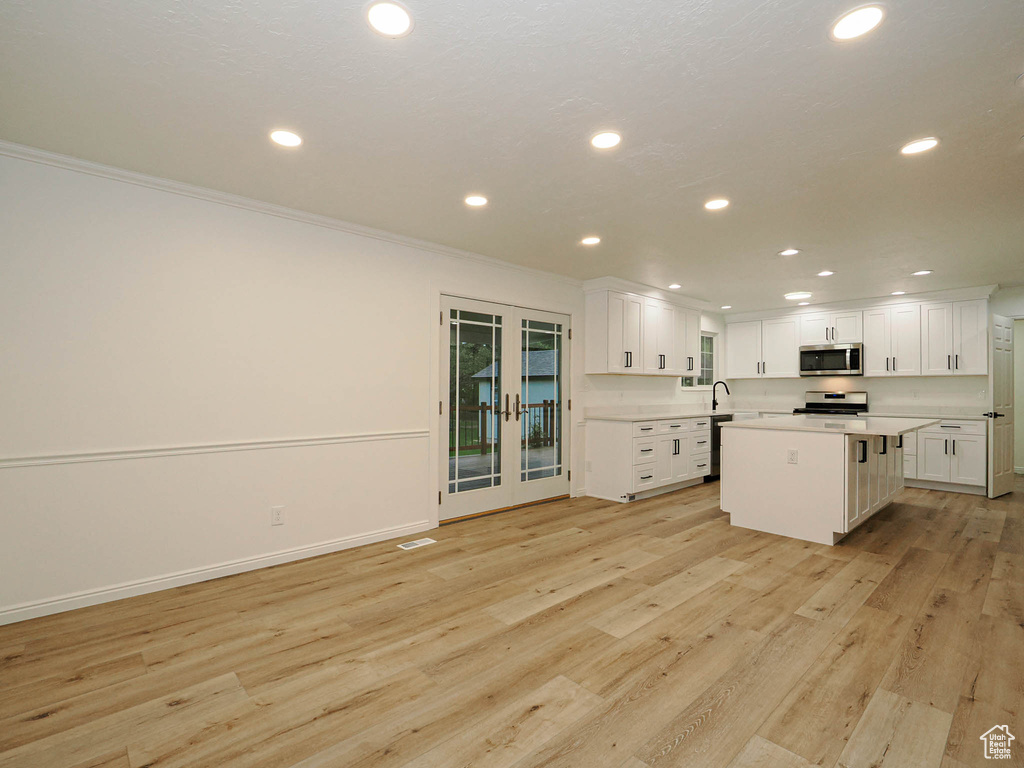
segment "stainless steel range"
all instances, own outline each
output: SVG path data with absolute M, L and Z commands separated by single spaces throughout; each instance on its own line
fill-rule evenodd
M 794 409 L 793 414 L 809 415 L 818 414 L 832 416 L 838 415 L 855 416 L 866 414 L 868 409 L 867 392 L 838 392 L 806 391 L 805 396 L 805 407 Z

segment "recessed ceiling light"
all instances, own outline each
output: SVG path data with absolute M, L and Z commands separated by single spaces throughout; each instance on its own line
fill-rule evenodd
M 602 149 L 609 149 L 618 145 L 621 141 L 621 136 L 616 132 L 607 131 L 598 133 L 591 138 L 591 143 L 595 148 Z
M 833 271 L 825 270 L 818 273 L 819 278 L 820 277 L 826 277 L 831 276 L 835 274 Z
M 906 291 L 895 291 L 890 294 L 894 296 L 899 296 L 907 294 L 906 293 Z
M 785 294 L 785 299 L 794 301 L 797 300 L 809 299 L 812 295 L 812 293 L 804 291 L 798 291 Z
M 800 249 L 788 248 L 787 249 L 780 251 L 778 255 L 785 256 L 792 256 L 798 254 Z
M 705 203 L 704 207 L 709 210 L 718 210 L 726 208 L 730 203 L 729 199 L 720 198 L 712 199 Z
M 934 272 L 931 270 L 919 270 L 911 274 L 914 276 L 923 276 L 932 274 Z
M 583 238 L 580 242 L 584 245 L 595 245 L 601 242 L 600 237 L 594 236 L 588 236 Z
M 486 205 L 488 201 L 486 197 L 479 195 L 470 195 L 465 198 L 466 205 L 473 207 L 480 207 Z
M 732 305 L 722 305 L 721 308 L 723 310 L 727 310 L 732 308 Z
M 674 283 L 670 285 L 669 286 L 670 289 L 675 290 L 681 288 L 681 284 Z
M 934 137 L 929 137 L 912 141 L 902 147 L 900 152 L 905 155 L 918 154 L 932 149 L 939 144 L 939 139 Z
M 833 40 L 842 41 L 853 39 L 861 36 L 876 28 L 882 21 L 884 17 L 884 12 L 882 8 L 876 5 L 872 5 L 859 8 L 849 12 L 836 21 L 831 30 L 830 36 Z
M 366 10 L 367 21 L 373 30 L 384 36 L 395 38 L 407 35 L 412 30 L 412 18 L 408 9 L 396 2 L 373 2 Z
M 810 304 L 810 302 L 806 301 L 800 301 L 802 302 L 798 302 L 798 306 L 806 306 Z
M 292 132 L 284 130 L 275 130 L 271 132 L 270 137 L 274 142 L 282 146 L 289 147 L 296 147 L 302 144 L 302 139 L 296 134 Z

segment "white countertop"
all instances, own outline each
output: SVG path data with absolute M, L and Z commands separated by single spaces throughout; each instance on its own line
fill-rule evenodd
M 720 408 L 716 411 L 699 408 L 689 408 L 682 406 L 678 407 L 641 412 L 586 415 L 587 420 L 630 422 L 665 420 L 714 416 L 715 415 L 734 415 L 738 413 L 755 413 L 792 414 L 792 409 L 784 410 L 728 408 Z
M 781 431 L 804 431 L 811 432 L 895 436 L 915 431 L 938 423 L 939 419 L 900 418 L 888 416 L 883 417 L 833 418 L 817 416 L 791 415 L 790 416 L 726 422 L 722 424 L 723 429 L 763 429 Z

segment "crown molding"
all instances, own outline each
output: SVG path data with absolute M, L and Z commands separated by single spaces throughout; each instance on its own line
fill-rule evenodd
M 582 283 L 585 294 L 603 290 L 612 290 L 636 294 L 645 297 L 654 298 L 693 309 L 699 309 L 720 313 L 719 309 L 708 302 L 672 291 L 668 291 L 651 286 L 610 276 L 586 280 Z
M 906 304 L 917 304 L 935 301 L 961 301 L 977 299 L 989 299 L 998 287 L 992 285 L 892 296 L 867 298 L 838 302 L 824 303 L 813 306 L 786 308 L 739 313 L 731 313 L 725 316 L 726 324 L 766 319 L 808 315 L 824 312 L 850 310 L 862 310 Z
M 416 249 L 434 254 L 564 283 L 576 287 L 582 287 L 583 281 L 563 275 L 518 265 L 495 258 L 356 224 L 327 216 L 307 212 L 228 193 L 114 167 L 7 141 L 0 139 L 0 156 L 36 163 L 177 195 L 254 212 Z

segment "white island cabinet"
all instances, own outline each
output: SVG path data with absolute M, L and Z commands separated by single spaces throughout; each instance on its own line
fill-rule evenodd
M 904 485 L 903 450 L 905 437 L 938 422 L 930 419 L 880 418 L 828 418 L 797 416 L 725 423 L 722 431 L 721 508 L 730 514 L 733 525 L 831 545 L 891 502 Z

